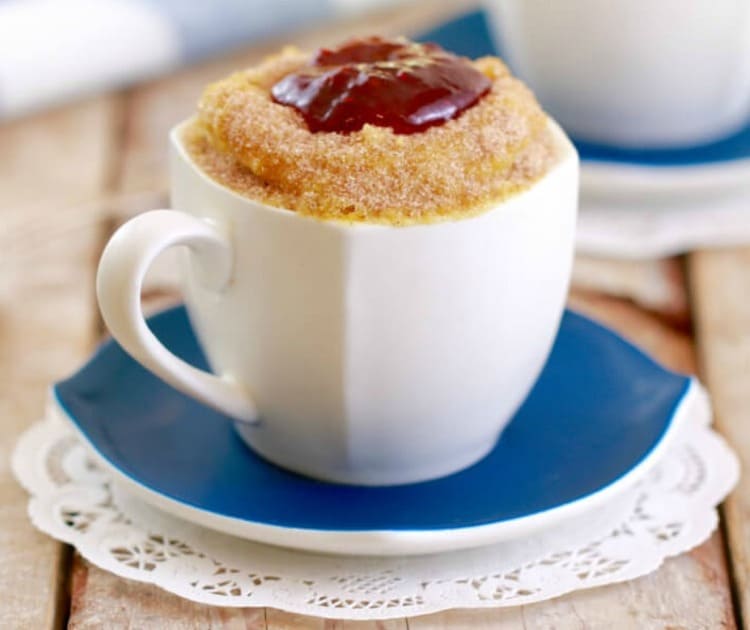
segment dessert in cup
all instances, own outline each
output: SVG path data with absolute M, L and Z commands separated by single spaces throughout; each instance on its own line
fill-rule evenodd
M 440 477 L 468 467 L 489 452 L 538 377 L 550 351 L 563 311 L 572 261 L 578 178 L 578 156 L 564 133 L 541 109 L 532 95 L 495 57 L 470 61 L 428 44 L 368 37 L 309 54 L 292 48 L 206 88 L 195 117 L 178 125 L 170 134 L 173 210 L 154 210 L 132 219 L 115 234 L 102 255 L 98 276 L 98 295 L 105 321 L 122 347 L 169 384 L 234 418 L 239 434 L 254 451 L 282 467 L 323 480 L 362 485 L 402 484 Z M 144 272 L 161 250 L 187 244 L 183 267 L 185 301 L 193 328 L 215 374 L 196 369 L 168 351 L 149 330 L 141 313 L 139 295 Z

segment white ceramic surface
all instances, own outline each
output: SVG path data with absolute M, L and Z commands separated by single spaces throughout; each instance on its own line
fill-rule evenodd
M 485 0 L 504 56 L 534 91 L 547 110 L 576 138 L 622 146 L 684 146 L 708 141 L 733 132 L 750 118 L 750 2 L 744 0 L 634 0 L 611 2 L 596 0 L 567 0 L 558 3 L 541 0 Z
M 171 134 L 172 202 L 179 211 L 155 210 L 136 217 L 117 231 L 103 253 L 96 284 L 103 317 L 117 341 L 135 358 L 173 386 L 242 421 L 237 425 L 241 436 L 257 453 L 282 466 L 310 476 L 346 483 L 389 484 L 413 482 L 445 475 L 470 465 L 487 453 L 533 385 L 548 355 L 562 315 L 572 263 L 578 179 L 577 153 L 561 130 L 551 123 L 562 156 L 560 162 L 532 188 L 471 219 L 402 227 L 322 221 L 258 203 L 222 187 L 198 171 L 179 142 L 179 126 Z M 140 286 L 150 262 L 163 250 L 177 244 L 189 245 L 184 267 L 186 305 L 202 345 L 218 377 L 195 369 L 168 352 L 148 330 L 140 310 Z

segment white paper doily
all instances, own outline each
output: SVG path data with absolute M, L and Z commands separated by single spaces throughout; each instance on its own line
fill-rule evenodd
M 268 606 L 302 614 L 349 619 L 385 619 L 455 608 L 513 606 L 547 599 L 575 590 L 631 579 L 655 570 L 665 558 L 688 550 L 704 541 L 718 524 L 715 507 L 738 481 L 738 459 L 721 438 L 708 427 L 709 413 L 699 405 L 664 459 L 639 484 L 608 507 L 574 519 L 549 532 L 481 549 L 429 556 L 396 558 L 336 557 L 301 553 L 240 540 L 185 522 L 154 509 L 116 487 L 90 457 L 87 450 L 53 408 L 21 437 L 11 462 L 18 480 L 30 492 L 29 513 L 34 524 L 49 535 L 75 546 L 87 560 L 122 577 L 152 583 L 193 601 L 220 606 Z

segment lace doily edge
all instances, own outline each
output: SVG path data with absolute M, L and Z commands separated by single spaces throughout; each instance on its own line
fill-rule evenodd
M 165 591 L 199 603 L 230 607 L 273 607 L 299 614 L 312 614 L 333 619 L 388 619 L 429 614 L 455 608 L 455 603 L 435 601 L 415 604 L 408 609 L 353 610 L 347 607 L 311 610 L 309 605 L 259 595 L 251 601 L 235 601 L 201 593 L 192 588 L 182 588 L 177 584 L 167 585 L 139 570 L 122 565 L 113 565 L 100 562 L 93 550 L 87 549 L 75 531 L 56 526 L 43 500 L 44 492 L 54 490 L 54 486 L 50 486 L 43 472 L 37 469 L 39 462 L 32 459 L 34 466 L 29 467 L 29 448 L 41 439 L 49 440 L 53 436 L 70 431 L 63 421 L 53 413 L 48 413 L 46 417 L 33 425 L 21 436 L 11 459 L 12 470 L 19 482 L 29 493 L 28 513 L 34 527 L 56 539 L 76 547 L 83 557 L 94 565 L 125 579 L 152 584 Z M 632 570 L 624 569 L 615 576 L 610 575 L 589 579 L 586 584 L 574 587 L 564 584 L 558 589 L 547 588 L 543 593 L 530 595 L 511 601 L 477 601 L 471 603 L 471 608 L 487 608 L 525 605 L 562 596 L 571 592 L 624 582 L 654 572 L 669 558 L 690 551 L 708 539 L 717 528 L 718 514 L 715 507 L 691 523 L 692 533 L 688 545 L 682 539 L 673 544 L 665 543 L 661 554 L 651 562 L 641 563 Z M 715 506 L 729 493 L 739 479 L 739 460 L 720 435 L 705 425 L 699 429 L 710 436 L 722 453 L 722 462 L 725 483 L 714 491 Z
M 233 608 L 260 608 L 267 607 L 281 609 L 292 614 L 311 615 L 330 619 L 347 620 L 385 620 L 432 614 L 454 609 L 457 605 L 451 602 L 432 602 L 414 605 L 407 610 L 372 609 L 355 610 L 345 607 L 340 610 L 333 608 L 311 610 L 311 606 L 292 601 L 284 601 L 259 595 L 248 605 L 247 601 L 238 601 L 205 595 L 193 588 L 181 588 L 176 584 L 167 585 L 137 569 L 130 569 L 124 565 L 112 565 L 99 562 L 96 554 L 90 553 L 85 547 L 76 545 L 76 536 L 65 535 L 62 529 L 46 526 L 47 521 L 36 516 L 36 510 L 32 500 L 29 505 L 29 514 L 32 522 L 38 530 L 74 547 L 87 562 L 121 578 L 152 585 L 166 592 L 200 604 Z M 475 609 L 505 608 L 528 605 L 561 597 L 574 592 L 584 591 L 625 582 L 645 576 L 656 571 L 669 559 L 691 551 L 705 542 L 718 527 L 718 512 L 714 508 L 697 534 L 694 544 L 674 548 L 646 566 L 640 564 L 636 570 L 631 572 L 624 570 L 614 578 L 607 576 L 591 579 L 584 586 L 549 589 L 538 595 L 531 595 L 511 601 L 478 600 L 471 603 L 470 608 Z M 468 607 L 464 603 L 459 607 Z

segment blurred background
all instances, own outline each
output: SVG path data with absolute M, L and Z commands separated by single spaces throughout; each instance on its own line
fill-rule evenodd
M 402 34 L 434 41 L 455 52 L 471 57 L 498 53 L 534 91 L 544 107 L 574 138 L 582 158 L 582 201 L 578 245 L 581 253 L 629 259 L 662 258 L 702 246 L 738 245 L 750 241 L 750 225 L 742 204 L 750 193 L 750 57 L 750 10 L 745 0 L 674 0 L 614 2 L 579 0 L 551 3 L 540 0 L 438 0 L 428 3 L 403 0 L 219 0 L 210 3 L 173 0 L 1 0 L 0 5 L 0 126 L 108 93 L 128 110 L 126 119 L 148 125 L 158 144 L 170 126 L 191 113 L 202 86 L 291 42 L 310 49 L 360 33 Z M 156 181 L 144 182 L 143 193 L 166 189 L 163 169 L 149 169 Z M 145 96 L 169 93 L 158 110 L 138 111 Z M 34 151 L 30 134 L 20 151 Z
M 745 36 L 750 13 L 745 0 L 669 0 L 602 3 L 596 0 L 568 0 L 554 4 L 540 0 L 465 0 L 418 2 L 411 0 L 218 0 L 209 3 L 174 0 L 0 0 L 0 232 L 5 234 L 1 250 L 12 269 L 33 263 L 41 246 L 55 267 L 71 253 L 52 254 L 56 239 L 42 236 L 56 221 L 65 233 L 86 232 L 96 245 L 83 248 L 93 260 L 112 229 L 137 212 L 168 205 L 167 132 L 175 124 L 192 113 L 203 86 L 290 43 L 311 49 L 362 34 L 404 35 L 436 42 L 469 58 L 497 53 L 533 88 L 541 102 L 572 136 L 582 157 L 581 203 L 574 282 L 576 293 L 622 298 L 659 315 L 685 330 L 689 325 L 684 256 L 697 249 L 742 245 L 750 241 L 750 38 Z M 169 254 L 151 272 L 148 290 L 157 295 L 173 293 L 172 259 Z M 3 274 L 0 295 L 14 294 L 14 274 Z M 75 239 L 58 241 L 61 251 L 71 247 Z
M 0 117 L 15 117 L 101 91 L 135 84 L 197 62 L 298 30 L 395 4 L 397 0 L 220 0 L 213 2 L 183 2 L 179 0 L 3 0 L 0 4 Z
M 471 57 L 497 53 L 532 87 L 543 105 L 572 136 L 582 157 L 581 209 L 577 245 L 581 255 L 575 276 L 576 286 L 622 295 L 665 310 L 683 308 L 670 286 L 681 270 L 669 260 L 699 247 L 722 247 L 750 242 L 750 218 L 745 207 L 750 191 L 750 37 L 745 36 L 750 13 L 745 0 L 669 0 L 628 2 L 508 0 L 417 2 L 413 0 L 218 0 L 210 3 L 173 0 L 0 0 L 0 227 L 12 225 L 15 204 L 28 205 L 52 197 L 82 221 L 88 211 L 79 206 L 106 206 L 112 225 L 135 212 L 167 204 L 166 135 L 170 127 L 192 113 L 201 90 L 209 82 L 257 61 L 290 41 L 309 49 L 360 34 L 400 34 L 436 41 L 452 51 Z M 640 275 L 650 280 L 638 289 Z

